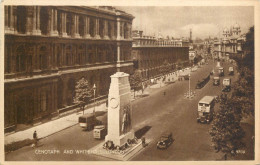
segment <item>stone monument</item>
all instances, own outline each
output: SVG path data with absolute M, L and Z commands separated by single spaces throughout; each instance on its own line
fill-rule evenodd
M 132 116 L 131 95 L 129 79 L 129 74 L 122 72 L 116 72 L 115 74 L 111 76 L 111 81 L 108 98 L 108 132 L 105 138 L 105 141 L 112 141 L 115 146 L 119 146 L 120 147 L 124 145 L 128 142 L 126 141 L 129 139 L 133 139 L 134 137 L 134 132 L 132 129 Z
M 221 61 L 217 61 L 217 63 L 216 67 L 221 67 L 220 62 Z

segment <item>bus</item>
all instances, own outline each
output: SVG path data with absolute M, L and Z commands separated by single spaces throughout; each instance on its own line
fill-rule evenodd
M 215 98 L 214 96 L 205 96 L 199 101 L 198 106 L 198 113 L 197 122 L 204 123 L 209 123 L 213 118 L 214 109 L 215 101 L 214 102 Z
M 93 129 L 96 124 L 96 118 L 94 114 L 92 113 L 90 114 L 85 114 L 79 117 L 79 126 L 83 128 L 88 130 Z

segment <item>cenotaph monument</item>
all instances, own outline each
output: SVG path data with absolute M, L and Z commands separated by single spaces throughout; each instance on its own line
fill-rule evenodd
M 105 142 L 110 141 L 112 141 L 115 146 L 119 146 L 120 147 L 126 144 L 128 139 L 133 139 L 134 137 L 134 132 L 132 129 L 132 116 L 131 95 L 129 79 L 129 74 L 122 72 L 116 72 L 116 73 L 110 76 L 111 77 L 111 81 L 108 98 L 108 123 L 107 134 L 105 138 Z
M 217 63 L 216 67 L 221 67 L 220 62 L 221 61 L 217 61 Z

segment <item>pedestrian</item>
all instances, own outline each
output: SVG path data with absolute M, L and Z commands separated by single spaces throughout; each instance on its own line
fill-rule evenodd
M 34 143 L 34 147 L 37 147 L 38 140 L 37 133 L 35 130 L 33 134 Z
M 164 90 L 164 95 L 165 97 L 166 93 Z

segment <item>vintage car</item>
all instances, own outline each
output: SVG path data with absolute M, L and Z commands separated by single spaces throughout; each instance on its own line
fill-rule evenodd
M 233 67 L 229 67 L 229 75 L 234 75 L 234 68 Z
M 224 75 L 224 69 L 225 68 L 221 67 L 218 69 L 219 73 L 219 77 L 225 76 Z
M 170 132 L 166 132 L 162 134 L 158 142 L 157 143 L 157 149 L 167 149 L 173 142 L 174 141 L 172 137 L 172 133 Z
M 215 86 L 219 86 L 220 84 L 220 78 L 218 77 L 214 77 L 213 80 L 213 85 Z
M 231 79 L 230 78 L 226 78 L 224 79 L 223 80 L 223 87 L 222 91 L 225 92 L 230 92 L 231 90 Z

